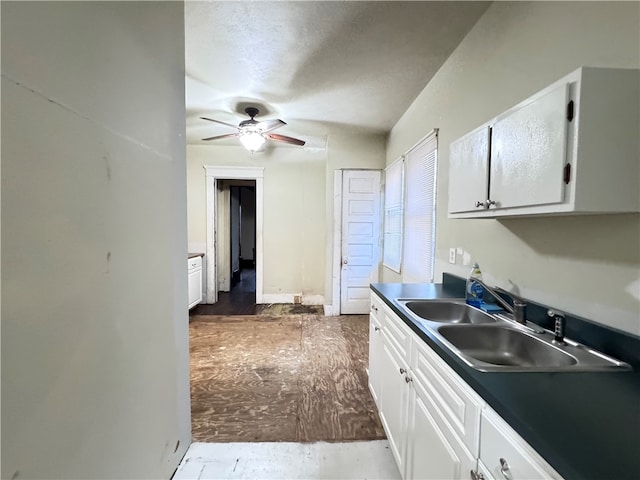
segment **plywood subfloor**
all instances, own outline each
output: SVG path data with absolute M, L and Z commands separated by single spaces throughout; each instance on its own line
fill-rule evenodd
M 193 316 L 190 325 L 192 424 L 193 440 L 199 442 L 305 442 L 322 441 L 333 442 L 381 439 L 385 436 L 367 386 L 366 366 L 368 362 L 368 319 L 367 315 L 326 317 L 319 315 Z

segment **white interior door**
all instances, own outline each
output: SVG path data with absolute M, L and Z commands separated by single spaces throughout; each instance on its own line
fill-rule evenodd
M 380 186 L 381 175 L 380 171 L 360 170 L 344 170 L 343 174 L 342 189 L 342 238 L 341 245 L 342 259 L 340 285 L 340 314 L 365 314 L 369 312 L 369 284 L 378 280 L 378 274 L 380 231 Z

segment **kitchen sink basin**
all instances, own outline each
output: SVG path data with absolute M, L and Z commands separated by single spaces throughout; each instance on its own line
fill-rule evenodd
M 482 371 L 495 371 L 544 372 L 630 370 L 630 365 L 566 338 L 563 343 L 554 342 L 554 335 L 532 323 L 527 326 L 515 322 L 512 315 L 503 313 L 491 314 L 466 304 L 464 299 L 395 299 L 396 303 L 408 318 L 421 325 L 433 335 L 442 345 L 474 369 Z
M 452 300 L 448 301 L 436 300 L 400 300 L 399 303 L 422 320 L 439 323 L 456 324 L 472 324 L 495 323 L 496 319 L 491 315 L 479 309 L 469 306 L 462 300 Z
M 443 326 L 437 329 L 439 334 L 465 356 L 481 362 L 493 365 L 546 369 L 552 369 L 572 366 L 578 363 L 575 357 L 550 344 L 522 331 L 500 326 L 478 326 L 471 328 L 460 328 Z

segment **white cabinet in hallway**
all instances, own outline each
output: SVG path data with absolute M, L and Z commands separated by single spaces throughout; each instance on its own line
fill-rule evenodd
M 188 258 L 188 301 L 189 305 L 188 308 L 190 309 L 202 302 L 202 282 L 203 278 L 202 269 L 202 256 L 195 256 L 197 257 Z

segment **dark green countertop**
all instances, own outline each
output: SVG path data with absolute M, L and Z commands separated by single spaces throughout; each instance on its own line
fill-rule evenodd
M 554 373 L 480 372 L 468 366 L 443 345 L 430 331 L 404 314 L 394 300 L 398 298 L 461 298 L 464 290 L 457 285 L 428 284 L 372 284 L 371 288 L 382 298 L 389 307 L 455 371 L 525 440 L 566 480 L 583 479 L 611 480 L 640 478 L 640 369 L 634 363 L 634 371 L 607 372 L 558 372 Z M 624 338 L 626 349 L 630 345 L 636 348 L 635 338 Z M 619 360 L 631 360 L 618 356 Z

